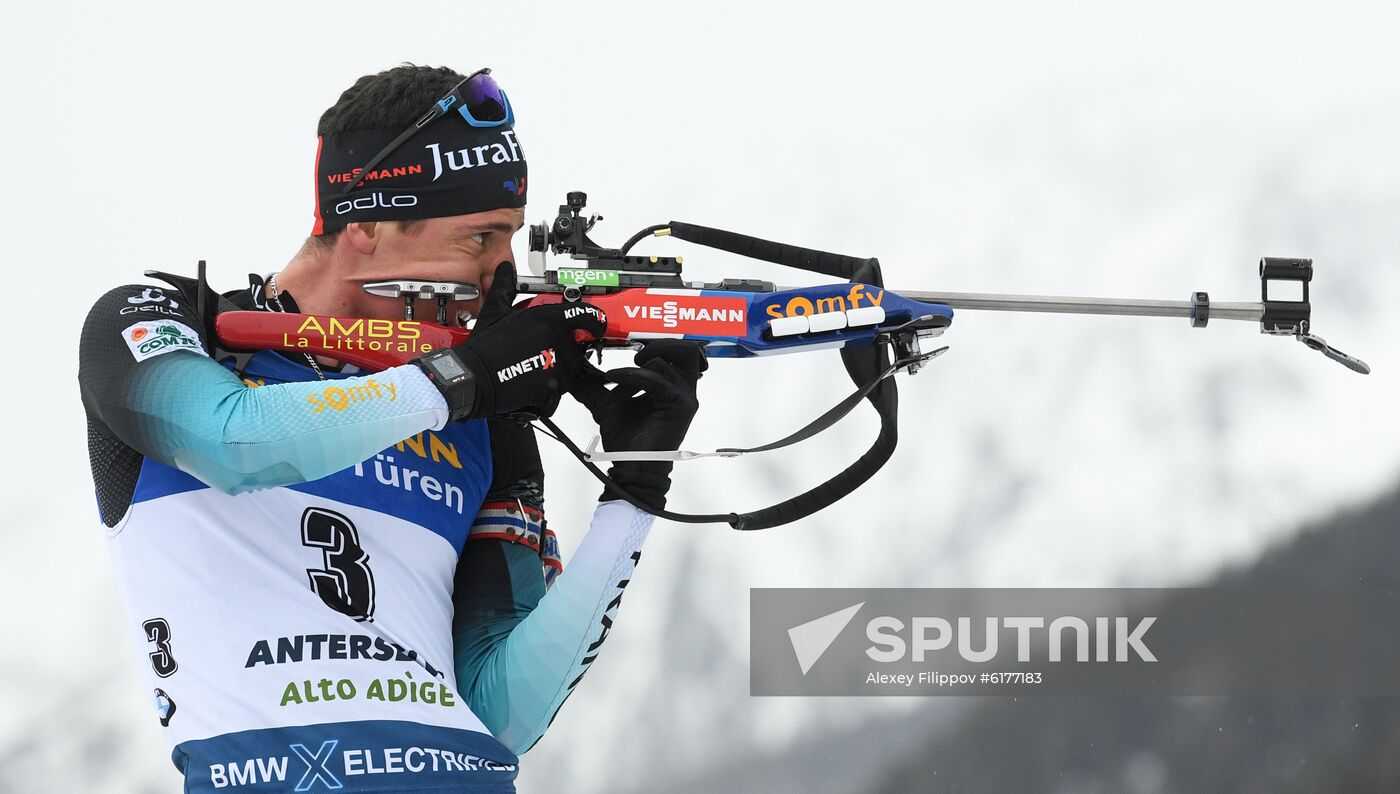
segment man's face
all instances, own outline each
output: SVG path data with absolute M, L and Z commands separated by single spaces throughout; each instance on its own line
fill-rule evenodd
M 420 220 L 406 231 L 395 222 L 379 222 L 376 229 L 377 240 L 372 253 L 361 256 L 354 273 L 344 276 L 360 284 L 376 281 L 405 280 L 453 281 L 479 286 L 483 298 L 490 288 L 497 265 L 504 261 L 514 261 L 511 246 L 512 237 L 524 224 L 524 210 L 504 208 L 475 214 Z M 351 316 L 402 320 L 404 314 L 403 299 L 370 296 L 357 288 L 350 306 L 345 307 Z M 448 324 L 458 324 L 457 313 L 465 311 L 474 316 L 480 312 L 482 298 L 449 304 Z M 436 318 L 437 304 L 432 300 L 418 300 L 415 306 L 415 318 L 430 321 Z

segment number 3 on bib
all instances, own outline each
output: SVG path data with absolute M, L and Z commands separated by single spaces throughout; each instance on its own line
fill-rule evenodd
M 372 622 L 375 606 L 375 588 L 373 574 L 369 566 L 369 556 L 360 545 L 357 531 L 353 523 L 345 516 L 322 508 L 310 507 L 303 513 L 301 521 L 301 537 L 303 545 L 321 550 L 324 568 L 307 570 L 311 589 L 316 592 L 327 606 L 358 621 Z

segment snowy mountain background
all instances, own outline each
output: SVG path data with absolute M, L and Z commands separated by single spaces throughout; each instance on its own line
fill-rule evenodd
M 1259 256 L 1314 257 L 1314 330 L 1376 369 L 1364 379 L 1285 339 L 1262 338 L 1250 324 L 1037 316 L 960 312 L 944 340 L 953 349 L 901 387 L 901 444 L 892 464 L 852 498 L 803 523 L 756 534 L 663 524 L 654 532 L 605 653 L 523 765 L 521 791 L 657 790 L 708 777 L 744 759 L 826 739 L 858 771 L 911 749 L 908 734 L 884 726 L 953 720 L 965 706 L 954 700 L 748 697 L 748 588 L 783 586 L 1159 586 L 1191 582 L 1257 555 L 1307 522 L 1391 488 L 1400 477 L 1400 337 L 1391 318 L 1400 246 L 1400 56 L 1391 44 L 1400 16 L 1389 4 L 1200 2 L 1148 7 L 1114 3 L 708 4 L 684 7 L 326 2 L 261 6 L 43 4 L 10 11 L 4 37 L 7 260 L 14 289 L 4 326 L 22 347 L 23 372 L 1 391 L 10 447 L 27 451 L 0 500 L 10 528 L 0 536 L 0 595 L 7 605 L 0 657 L 0 791 L 175 792 L 181 788 L 140 683 L 92 500 L 75 378 L 78 320 L 98 294 L 151 268 L 190 273 L 203 257 L 221 289 L 282 266 L 309 230 L 315 119 L 356 76 L 402 62 L 493 67 L 511 97 L 532 169 L 530 222 L 550 217 L 566 190 L 585 189 L 604 220 L 594 239 L 619 242 L 641 226 L 677 219 L 881 260 L 890 288 L 1186 299 L 1196 289 L 1219 301 L 1256 300 Z M 716 364 L 701 384 L 703 411 L 686 446 L 699 449 L 771 440 L 808 421 L 850 390 L 834 353 Z M 836 432 L 757 459 L 683 464 L 671 504 L 704 511 L 764 506 L 821 481 L 866 449 L 876 422 L 864 409 Z M 551 519 L 568 553 L 577 544 L 597 489 L 564 451 L 547 447 Z M 810 278 L 713 252 L 650 240 L 638 252 L 685 254 L 691 277 L 757 276 L 795 285 Z M 580 441 L 589 433 L 580 409 L 561 417 Z M 791 771 L 810 790 L 846 788 L 841 779 L 810 780 Z

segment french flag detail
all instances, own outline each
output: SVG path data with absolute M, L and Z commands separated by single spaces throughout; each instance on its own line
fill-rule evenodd
M 556 536 L 548 527 L 542 512 L 517 502 L 487 502 L 482 505 L 468 533 L 468 540 L 490 539 L 523 544 L 540 555 L 547 588 L 551 586 L 563 567 Z

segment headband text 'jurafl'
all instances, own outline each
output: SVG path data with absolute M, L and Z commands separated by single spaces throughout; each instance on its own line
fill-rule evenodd
M 503 208 L 518 208 L 526 206 L 526 164 L 523 151 L 511 126 L 475 127 L 451 116 L 429 125 L 374 167 L 352 191 L 346 193 L 344 188 L 359 177 L 363 165 L 401 132 L 397 130 L 374 129 L 335 133 L 318 139 L 316 174 L 316 216 L 313 236 L 341 230 L 350 222 L 421 219 L 461 215 Z

